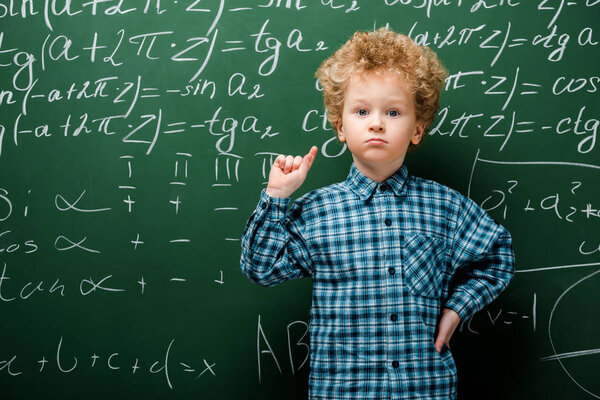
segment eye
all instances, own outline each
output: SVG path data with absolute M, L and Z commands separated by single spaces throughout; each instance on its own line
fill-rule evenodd
M 389 112 L 388 110 L 388 115 L 392 117 L 396 117 L 400 115 L 400 113 L 396 110 L 390 110 Z
M 366 116 L 368 113 L 368 111 L 364 109 L 360 109 L 356 110 L 356 113 L 360 116 Z

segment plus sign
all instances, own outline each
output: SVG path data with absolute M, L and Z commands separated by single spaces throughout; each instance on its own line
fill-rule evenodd
M 37 362 L 41 364 L 40 372 L 39 370 L 40 373 L 44 368 L 45 364 L 48 362 L 45 358 L 45 356 L 41 359 L 43 360 L 40 360 Z
M 136 370 L 140 368 L 138 365 L 138 360 L 136 357 L 135 365 L 132 366 L 133 372 L 134 375 L 136 371 Z
M 131 199 L 129 194 L 126 201 L 125 199 L 124 202 L 128 204 L 128 212 L 130 212 L 131 214 L 132 208 L 132 204 L 133 204 L 136 202 L 132 200 Z
M 178 212 L 179 204 L 181 204 L 180 199 L 179 201 L 179 196 L 177 196 L 176 200 L 170 200 L 171 205 L 172 204 L 175 204 L 176 210 L 176 215 Z
M 91 355 L 92 360 L 92 364 L 91 367 L 94 367 L 95 365 L 96 360 L 100 357 L 95 354 L 94 353 L 92 357 Z
M 142 294 L 144 293 L 144 289 L 146 284 L 146 282 L 145 282 L 143 277 L 141 277 L 141 280 L 137 282 L 137 283 L 141 285 Z
M 137 249 L 137 245 L 140 244 L 144 244 L 144 242 L 139 240 L 140 238 L 139 233 L 137 233 L 137 238 L 130 243 L 134 244 L 134 249 Z

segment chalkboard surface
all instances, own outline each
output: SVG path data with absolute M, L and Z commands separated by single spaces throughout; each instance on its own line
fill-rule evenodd
M 461 325 L 451 343 L 459 370 L 459 399 L 600 399 L 600 137 L 600 1 L 588 0 L 358 0 L 244 0 L 50 1 L 0 0 L 0 399 L 305 399 L 307 395 L 310 280 L 294 281 L 269 289 L 253 285 L 239 273 L 240 234 L 267 180 L 269 165 L 277 154 L 305 154 L 313 143 L 320 149 L 308 179 L 294 196 L 345 179 L 352 159 L 325 121 L 321 93 L 313 75 L 319 64 L 356 31 L 388 26 L 434 48 L 450 72 L 437 117 L 422 148 L 406 159 L 411 174 L 437 180 L 470 196 L 513 234 L 517 273 L 510 286 L 497 301 Z

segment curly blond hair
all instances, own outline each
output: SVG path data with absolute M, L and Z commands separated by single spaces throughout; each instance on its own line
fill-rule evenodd
M 391 72 L 399 74 L 401 78 L 410 85 L 410 91 L 414 94 L 416 115 L 417 121 L 423 123 L 426 129 L 433 121 L 436 113 L 439 108 L 439 99 L 447 72 L 435 53 L 426 46 L 420 46 L 407 36 L 402 34 L 398 34 L 387 28 L 381 28 L 375 31 L 363 32 L 358 31 L 330 57 L 324 60 L 316 72 L 316 76 L 323 90 L 324 102 L 327 112 L 328 119 L 335 130 L 342 117 L 344 93 L 351 76 L 357 73 L 362 74 L 369 72 Z M 408 151 L 414 150 L 422 141 L 417 145 L 410 144 Z

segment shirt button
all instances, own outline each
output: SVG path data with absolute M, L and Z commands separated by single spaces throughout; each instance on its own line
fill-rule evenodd
M 380 190 L 385 192 L 389 188 L 386 184 L 382 184 L 380 187 Z
M 384 220 L 386 221 L 384 221 L 387 226 L 390 226 L 392 222 L 388 217 L 387 219 Z
M 266 209 L 267 205 L 265 202 L 261 202 L 260 206 L 262 209 Z
M 399 363 L 398 361 L 394 361 L 393 360 L 392 365 L 394 368 L 398 368 L 399 367 Z
M 394 275 L 395 273 L 395 268 L 391 267 L 388 269 L 390 275 Z
M 398 316 L 398 315 L 394 313 L 395 314 L 391 314 L 390 319 L 391 317 L 391 320 L 395 322 L 396 320 L 397 322 Z

